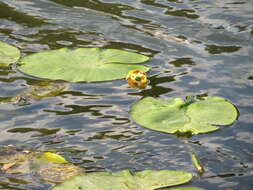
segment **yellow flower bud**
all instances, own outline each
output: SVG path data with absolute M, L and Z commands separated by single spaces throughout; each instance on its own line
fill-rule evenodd
M 126 79 L 130 87 L 134 88 L 143 89 L 147 87 L 148 79 L 147 81 L 147 76 L 145 72 L 138 69 L 136 69 L 131 71 L 130 71 L 127 76 Z

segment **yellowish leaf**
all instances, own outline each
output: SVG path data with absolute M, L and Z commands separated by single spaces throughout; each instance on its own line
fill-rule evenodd
M 55 163 L 62 164 L 68 163 L 68 161 L 64 160 L 66 159 L 61 156 L 57 154 L 49 152 L 43 152 L 45 153 L 41 154 L 39 158 L 47 161 Z

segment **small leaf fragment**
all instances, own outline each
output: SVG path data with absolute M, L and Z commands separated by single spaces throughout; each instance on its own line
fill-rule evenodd
M 64 160 L 66 159 L 61 156 L 57 154 L 49 152 L 45 152 L 43 153 L 39 156 L 39 159 L 46 161 L 55 163 L 62 164 L 68 163 L 68 161 Z

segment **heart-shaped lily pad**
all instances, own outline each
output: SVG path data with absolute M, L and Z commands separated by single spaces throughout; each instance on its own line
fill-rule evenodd
M 79 189 L 88 190 L 96 190 L 94 189 L 104 190 L 152 190 L 160 188 L 182 184 L 187 182 L 191 180 L 192 176 L 190 173 L 185 172 L 181 171 L 167 170 L 162 170 L 158 171 L 152 170 L 148 170 L 137 172 L 133 174 L 127 170 L 125 170 L 118 172 L 114 173 L 104 172 L 84 173 L 78 176 L 76 176 L 60 185 L 53 188 L 53 190 L 81 190 Z
M 15 47 L 4 42 L 0 41 L 0 66 L 8 66 L 8 65 L 16 62 L 20 57 L 20 53 L 19 49 Z
M 59 79 L 71 82 L 88 81 L 105 81 L 118 79 L 123 78 L 128 74 L 128 72 L 134 69 L 139 69 L 144 71 L 148 71 L 150 69 L 147 67 L 142 65 L 138 65 L 135 63 L 141 63 L 147 61 L 149 58 L 146 56 L 136 53 L 128 52 L 123 50 L 111 49 L 87 48 L 80 48 L 72 50 L 66 48 L 62 48 L 62 49 L 46 51 L 29 55 L 20 60 L 22 65 L 17 68 L 24 73 L 37 77 L 55 80 Z
M 171 98 L 163 100 L 158 100 L 151 97 L 147 97 L 135 103 L 131 107 L 131 116 L 134 121 L 140 125 L 147 128 L 158 131 L 170 133 L 185 133 L 189 132 L 193 134 L 205 133 L 217 130 L 219 129 L 218 125 L 227 125 L 232 124 L 236 120 L 237 116 L 237 111 L 235 107 L 230 103 L 224 99 L 219 97 L 206 97 L 196 101 L 192 103 L 186 103 L 180 98 Z

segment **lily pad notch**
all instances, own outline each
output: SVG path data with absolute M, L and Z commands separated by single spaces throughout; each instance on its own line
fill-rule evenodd
M 220 126 L 224 125 L 225 126 L 232 124 L 237 118 L 238 112 L 234 105 L 229 102 L 223 98 L 219 97 L 206 97 L 192 101 L 185 101 L 180 98 L 168 98 L 163 100 L 159 100 L 151 97 L 147 97 L 138 101 L 131 106 L 130 113 L 132 119 L 138 124 L 144 127 L 154 130 L 162 132 L 171 133 L 188 133 L 195 134 L 206 133 L 218 130 Z
M 115 49 L 87 48 L 79 48 L 75 49 L 61 48 L 62 49 L 52 50 L 46 51 L 32 54 L 22 58 L 20 62 L 22 64 L 17 68 L 23 73 L 40 78 L 55 80 L 62 80 L 72 82 L 81 82 L 85 81 L 90 82 L 106 81 L 119 79 L 123 78 L 127 75 L 130 70 L 138 69 L 147 72 L 149 69 L 149 67 L 138 64 L 148 61 L 150 57 L 136 53 Z

